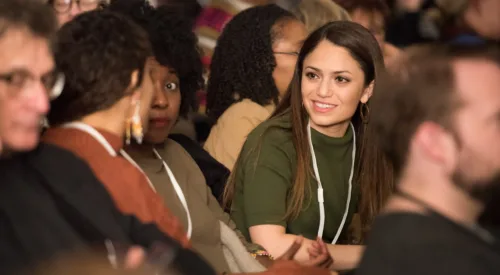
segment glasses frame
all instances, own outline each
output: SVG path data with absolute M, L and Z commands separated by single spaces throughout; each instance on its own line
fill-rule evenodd
M 70 3 L 67 4 L 68 7 L 64 10 L 60 10 L 56 8 L 56 1 L 58 0 L 53 0 L 52 3 L 52 7 L 57 14 L 65 14 L 69 12 L 73 6 L 73 4 L 77 4 L 79 9 L 84 12 L 92 10 L 92 9 L 87 10 L 87 9 L 82 8 L 81 3 L 82 0 L 66 0 Z M 105 2 L 106 1 L 100 0 L 95 0 L 95 4 L 97 4 L 96 8 L 99 8 L 104 6 Z

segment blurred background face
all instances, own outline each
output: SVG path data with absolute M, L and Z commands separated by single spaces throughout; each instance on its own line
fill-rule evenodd
M 287 20 L 279 26 L 280 30 L 280 38 L 273 43 L 273 52 L 275 53 L 276 67 L 273 72 L 273 77 L 277 88 L 281 96 L 284 95 L 292 79 L 300 50 L 304 41 L 307 37 L 307 32 L 304 24 L 297 20 Z
M 363 9 L 356 9 L 351 13 L 351 17 L 353 21 L 361 25 L 370 31 L 374 35 L 378 42 L 381 48 L 383 48 L 385 40 L 385 26 L 384 17 L 382 13 L 375 11 L 370 11 Z
M 152 70 L 153 87 L 150 88 L 154 91 L 153 99 L 149 109 L 149 125 L 145 137 L 146 142 L 153 144 L 161 143 L 165 141 L 178 118 L 181 101 L 180 83 L 176 71 L 171 68 L 161 65 L 155 61 Z
M 466 190 L 473 196 L 486 202 L 493 198 L 500 199 L 500 142 L 500 92 L 500 67 L 492 63 L 479 60 L 457 61 L 454 66 L 457 90 L 463 106 L 456 112 L 454 125 L 457 146 L 457 165 L 453 178 L 454 182 Z
M 70 21 L 79 14 L 96 9 L 98 7 L 101 0 L 53 0 L 52 4 L 57 16 L 58 21 L 60 26 L 61 26 Z
M 54 82 L 54 60 L 46 39 L 36 37 L 23 29 L 14 29 L 10 28 L 0 38 L 0 138 L 4 148 L 8 148 L 14 151 L 25 151 L 33 149 L 39 142 L 40 121 L 49 110 L 49 95 Z

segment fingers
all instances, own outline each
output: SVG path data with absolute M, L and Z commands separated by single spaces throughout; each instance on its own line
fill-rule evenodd
M 293 260 L 296 254 L 299 250 L 301 247 L 303 242 L 303 238 L 302 236 L 298 236 L 295 240 L 294 242 L 288 249 L 281 257 L 278 258 L 281 260 Z
M 127 253 L 125 261 L 125 268 L 129 269 L 133 269 L 137 268 L 144 262 L 145 258 L 145 252 L 142 248 L 138 247 L 131 247 Z

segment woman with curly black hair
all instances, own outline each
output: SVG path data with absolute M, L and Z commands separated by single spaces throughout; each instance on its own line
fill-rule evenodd
M 299 50 L 307 34 L 305 27 L 293 14 L 275 5 L 268 5 L 248 9 L 235 16 L 227 25 L 219 38 L 214 53 L 210 69 L 210 75 L 207 92 L 207 114 L 216 122 L 205 144 L 205 148 L 212 156 L 231 170 L 232 169 L 247 135 L 259 124 L 269 117 L 279 100 L 286 90 L 292 78 Z

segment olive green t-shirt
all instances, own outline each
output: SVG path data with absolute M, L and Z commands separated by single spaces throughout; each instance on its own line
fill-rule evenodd
M 271 224 L 285 226 L 287 234 L 301 235 L 310 239 L 315 239 L 318 232 L 320 218 L 317 191 L 318 184 L 314 178 L 310 177 L 311 196 L 305 196 L 310 199 L 305 201 L 303 209 L 296 219 L 286 221 L 284 217 L 286 212 L 288 195 L 291 190 L 296 167 L 296 151 L 292 141 L 291 123 L 289 114 L 261 123 L 249 136 L 240 155 L 240 159 L 236 167 L 236 183 L 231 215 L 239 230 L 250 240 L 249 227 L 257 225 Z M 323 235 L 323 240 L 331 243 L 340 225 L 345 211 L 348 194 L 349 181 L 352 165 L 353 133 L 350 126 L 343 138 L 333 138 L 322 134 L 311 128 L 312 141 L 324 192 L 325 218 L 325 225 Z M 353 180 L 352 196 L 347 219 L 342 232 L 346 232 L 358 203 L 359 189 Z

